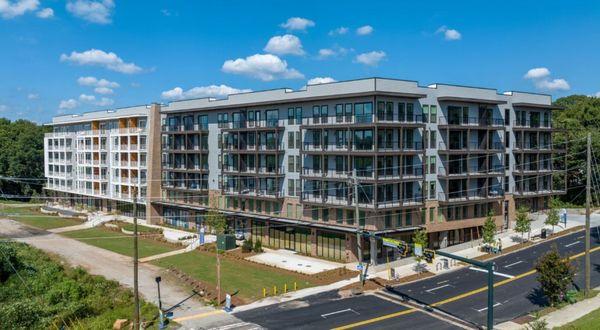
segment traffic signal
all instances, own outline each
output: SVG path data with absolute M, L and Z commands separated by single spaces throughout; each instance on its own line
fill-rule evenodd
M 423 256 L 427 263 L 432 263 L 434 258 L 435 258 L 435 251 L 430 249 L 424 249 L 423 252 Z
M 400 256 L 405 257 L 407 256 L 409 248 L 407 243 L 403 242 L 400 242 L 397 247 L 399 252 Z

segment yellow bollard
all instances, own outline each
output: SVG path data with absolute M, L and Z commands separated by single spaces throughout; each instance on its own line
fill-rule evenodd
M 294 291 L 297 291 L 297 282 L 294 282 Z
M 263 297 L 267 297 L 265 296 L 267 295 L 266 288 L 263 288 Z
M 287 293 L 287 283 L 285 283 L 284 286 L 284 293 Z
M 277 295 L 277 288 L 275 285 L 273 288 L 273 294 L 274 296 Z

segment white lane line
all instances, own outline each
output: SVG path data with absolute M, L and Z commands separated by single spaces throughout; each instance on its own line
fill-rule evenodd
M 428 290 L 426 290 L 426 292 L 431 293 L 431 292 L 445 287 L 449 287 L 451 285 L 447 284 L 444 284 L 446 285 L 442 285 Z
M 516 265 L 525 262 L 521 260 L 522 261 L 518 261 L 508 265 L 504 266 L 505 268 L 509 268 Z
M 481 312 L 485 311 L 489 308 L 487 307 L 484 308 L 476 310 L 479 312 Z M 498 303 L 494 304 L 493 307 L 496 307 L 502 305 L 499 301 Z
M 581 243 L 581 241 L 578 241 L 565 245 L 565 247 L 569 247 L 575 245 L 579 243 Z
M 496 272 L 495 272 L 492 274 L 499 276 L 509 278 L 514 278 L 515 276 L 508 274 Z M 470 270 L 479 271 L 479 272 L 483 272 L 487 273 L 488 271 L 486 270 L 474 267 L 469 267 Z
M 359 313 L 350 308 L 342 310 L 341 310 L 329 313 L 323 314 L 322 313 L 321 317 L 326 318 L 329 316 L 330 316 L 342 313 L 348 312 L 352 312 L 358 315 L 359 315 Z
M 437 282 L 437 284 L 441 284 L 449 282 L 449 280 L 445 280 L 443 281 Z
M 577 237 L 577 239 L 582 239 L 586 237 L 584 236 L 581 236 Z

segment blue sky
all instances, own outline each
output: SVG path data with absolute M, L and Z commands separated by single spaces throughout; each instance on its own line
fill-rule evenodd
M 23 118 L 44 122 L 61 113 L 73 113 L 191 97 L 211 96 L 220 97 L 228 92 L 286 87 L 298 89 L 314 78 L 313 83 L 376 76 L 415 80 L 424 85 L 437 82 L 496 88 L 500 91 L 515 90 L 548 93 L 556 97 L 572 94 L 600 95 L 600 4 L 596 1 L 438 1 L 236 1 L 0 0 L 0 116 L 12 119 Z

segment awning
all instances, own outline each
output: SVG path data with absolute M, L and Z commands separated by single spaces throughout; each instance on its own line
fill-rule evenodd
M 540 109 L 559 110 L 563 110 L 566 108 L 559 106 L 553 105 L 549 105 L 533 103 L 521 102 L 517 102 L 519 103 L 512 103 L 513 107 L 520 107 L 535 108 Z

